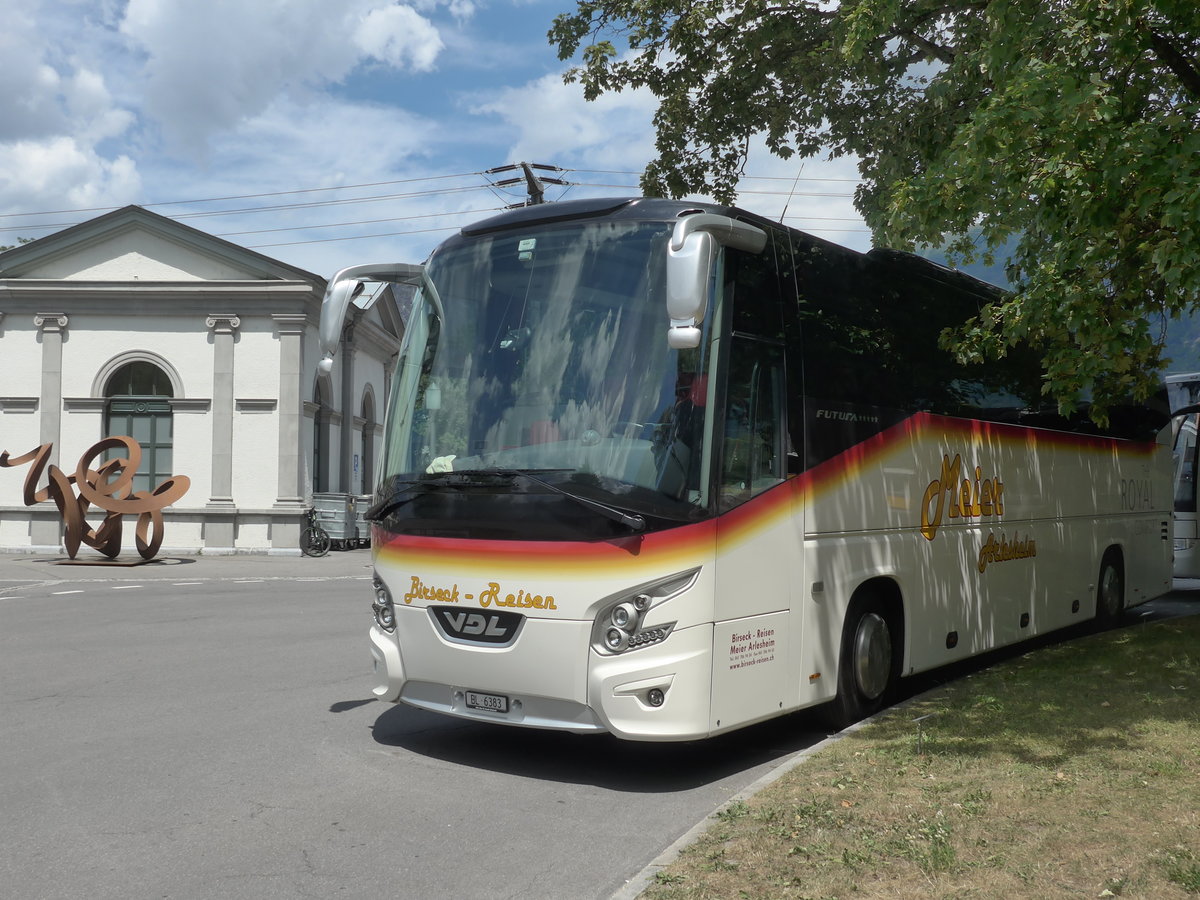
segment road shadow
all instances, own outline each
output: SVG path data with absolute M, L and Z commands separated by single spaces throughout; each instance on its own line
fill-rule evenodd
M 543 780 L 592 785 L 616 791 L 639 793 L 670 793 L 690 790 L 804 750 L 828 736 L 809 711 L 788 715 L 706 740 L 660 743 L 625 741 L 606 734 L 583 735 L 461 720 L 397 704 L 379 716 L 372 727 L 374 739 L 380 744 L 467 767 Z
M 334 703 L 330 706 L 329 711 L 333 713 L 340 713 L 349 711 L 375 702 L 374 698 L 349 701 L 341 701 Z
M 380 744 L 459 765 L 520 776 L 639 793 L 668 793 L 689 790 L 773 761 L 780 761 L 827 738 L 820 707 L 787 715 L 706 740 L 683 742 L 627 742 L 608 735 L 581 735 L 462 720 L 398 704 L 387 708 L 372 724 L 373 738 Z M 903 680 L 895 700 L 896 705 L 937 687 L 1043 647 L 1067 643 L 1095 633 L 1089 622 L 1019 643 Z M 1175 592 L 1155 602 L 1126 611 L 1117 628 L 1135 627 L 1148 622 L 1200 612 L 1200 595 Z M 346 700 L 330 711 L 354 708 L 358 703 Z
M 94 558 L 90 557 L 72 559 L 60 557 L 52 558 L 33 558 L 27 561 L 38 564 L 61 566 L 111 568 L 133 568 L 170 566 L 191 564 L 195 563 L 197 559 L 186 557 L 156 557 L 149 560 L 131 557 L 118 557 L 114 559 L 99 557 Z

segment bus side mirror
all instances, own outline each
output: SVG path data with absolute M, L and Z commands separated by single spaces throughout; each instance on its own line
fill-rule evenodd
M 673 239 L 667 251 L 667 310 L 669 319 L 668 344 L 673 349 L 695 348 L 699 345 L 701 337 L 700 325 L 706 311 L 709 277 L 715 252 L 714 242 L 710 234 L 699 232 L 688 234 L 679 249 Z
M 694 213 L 677 220 L 667 251 L 667 310 L 669 319 L 668 344 L 673 350 L 699 347 L 701 336 L 700 326 L 706 313 L 709 279 L 718 244 L 753 253 L 760 253 L 766 244 L 766 233 L 760 228 L 725 216 L 703 213 Z
M 333 359 L 340 341 L 346 313 L 351 302 L 361 291 L 365 281 L 420 284 L 424 273 L 424 266 L 402 263 L 361 265 L 345 268 L 336 273 L 329 283 L 322 302 L 319 329 L 319 345 L 322 357 L 318 363 L 319 370 L 328 374 L 332 369 Z

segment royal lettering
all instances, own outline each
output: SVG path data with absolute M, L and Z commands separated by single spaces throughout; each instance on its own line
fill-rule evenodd
M 984 479 L 982 468 L 976 465 L 970 477 L 963 477 L 961 456 L 956 453 L 953 462 L 947 454 L 943 456 L 939 477 L 929 483 L 922 499 L 921 510 L 921 534 L 930 541 L 934 539 L 945 518 L 952 520 L 1004 515 L 1004 484 L 998 477 Z
M 1124 511 L 1139 511 L 1150 510 L 1154 508 L 1152 484 L 1149 479 L 1138 480 L 1130 479 L 1122 479 L 1120 484 L 1121 506 Z

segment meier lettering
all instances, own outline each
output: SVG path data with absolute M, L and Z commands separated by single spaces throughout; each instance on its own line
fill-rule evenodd
M 933 541 L 945 517 L 952 520 L 1004 514 L 1004 485 L 998 476 L 993 478 L 984 478 L 981 466 L 974 467 L 973 478 L 962 478 L 962 455 L 956 454 L 952 462 L 948 454 L 944 454 L 938 478 L 930 482 L 923 496 L 921 507 L 921 534 L 928 540 Z

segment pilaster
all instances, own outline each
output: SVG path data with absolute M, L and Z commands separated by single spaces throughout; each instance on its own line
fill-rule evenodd
M 298 546 L 301 516 L 304 506 L 302 483 L 303 449 L 301 445 L 303 410 L 301 390 L 302 377 L 302 348 L 307 319 L 301 314 L 274 314 L 272 318 L 279 341 L 278 466 L 278 480 L 275 507 L 293 509 L 298 513 L 294 522 L 272 524 L 272 548 L 294 548 Z
M 234 387 L 235 334 L 241 323 L 239 316 L 232 314 L 210 314 L 206 319 L 206 327 L 212 332 L 213 354 L 213 391 L 211 404 L 212 442 L 211 494 L 206 507 L 214 513 L 206 516 L 204 527 L 205 552 L 233 552 L 235 537 L 235 505 L 232 495 L 233 469 Z
M 36 313 L 33 320 L 39 331 L 39 339 L 42 345 L 42 372 L 39 405 L 40 412 L 39 429 L 39 443 L 50 443 L 54 445 L 49 459 L 49 463 L 58 463 L 59 458 L 63 404 L 62 375 L 63 344 L 69 321 L 67 314 L 57 312 Z M 34 518 L 31 524 L 31 543 L 36 546 L 47 547 L 51 546 L 58 547 L 61 543 L 61 523 L 57 518 L 49 519 Z

